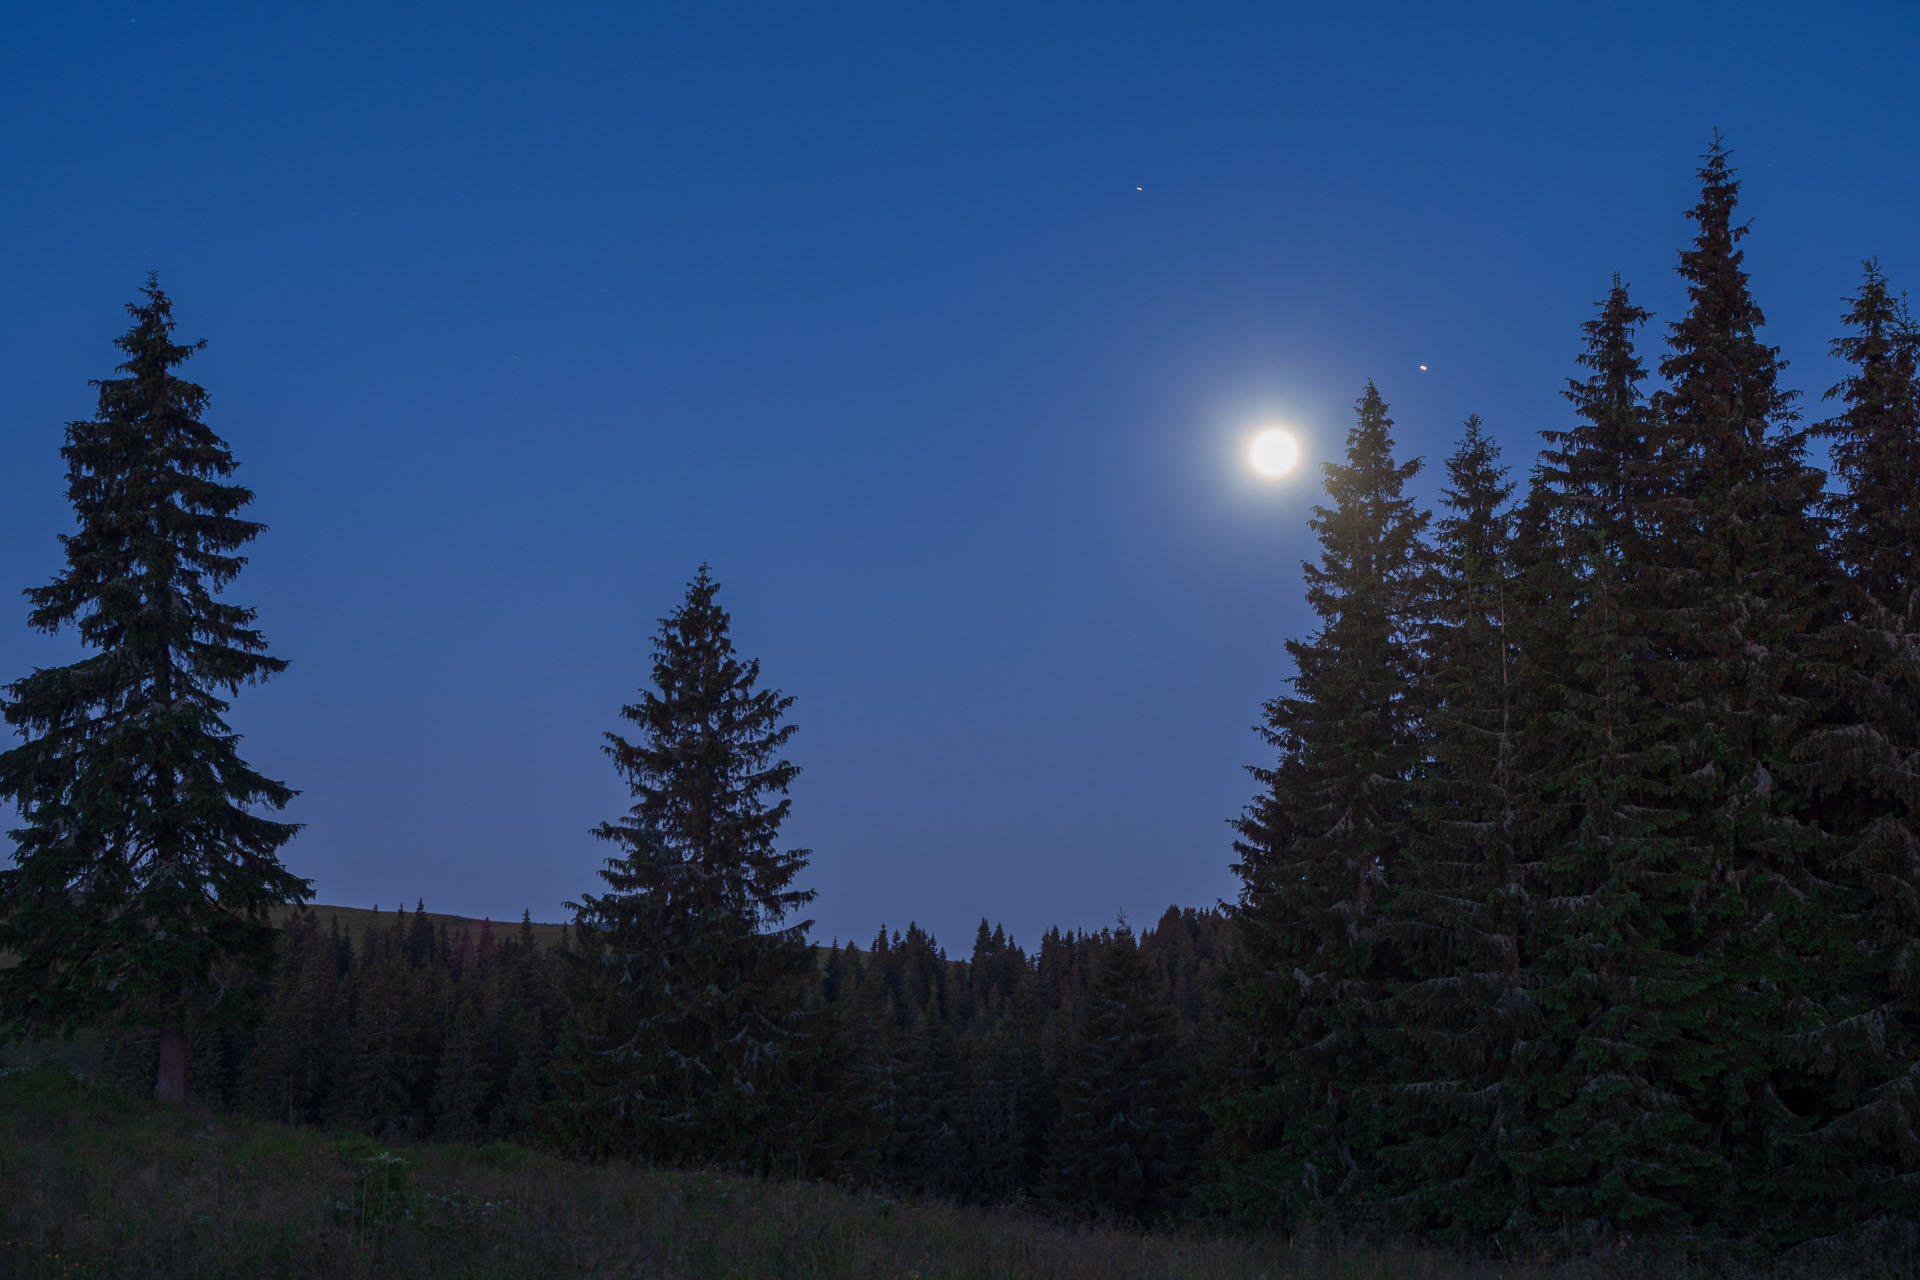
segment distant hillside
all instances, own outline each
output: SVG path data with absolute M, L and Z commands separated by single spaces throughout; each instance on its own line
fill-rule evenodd
M 377 921 L 385 927 L 392 927 L 395 912 L 389 908 L 374 909 L 311 904 L 306 908 L 316 915 L 323 929 L 329 928 L 330 921 L 337 919 L 356 945 L 360 944 L 368 927 Z M 437 926 L 444 923 L 451 934 L 464 928 L 477 935 L 484 921 L 480 919 L 428 911 L 426 916 Z M 563 925 L 535 922 L 532 927 L 537 945 L 547 947 L 557 943 L 562 933 Z M 495 938 L 502 940 L 517 933 L 520 926 L 518 918 L 492 920 Z M 271 912 L 275 925 L 282 925 L 299 908 L 283 907 Z M 10 968 L 18 963 L 18 956 L 0 952 L 0 969 Z M 408 907 L 409 920 L 414 912 Z
M 335 918 L 358 946 L 369 926 L 377 922 L 385 927 L 392 927 L 396 911 L 384 905 L 377 909 L 310 904 L 306 909 L 314 913 L 325 930 Z M 463 928 L 477 935 L 483 923 L 481 919 L 427 911 L 427 918 L 437 927 L 443 923 L 451 934 L 456 934 Z M 558 943 L 563 925 L 535 922 L 532 927 L 537 945 L 545 947 Z M 516 934 L 520 926 L 519 917 L 493 918 L 491 924 L 497 941 Z M 299 908 L 287 907 L 274 911 L 275 924 L 282 924 Z M 410 921 L 414 909 L 409 906 L 404 909 Z

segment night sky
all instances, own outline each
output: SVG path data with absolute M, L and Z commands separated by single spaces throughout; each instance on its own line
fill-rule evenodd
M 1542 427 L 1562 425 L 1579 328 L 1619 270 L 1657 317 L 1641 348 L 1651 365 L 1682 296 L 1673 272 L 1700 155 L 1719 126 L 1742 173 L 1753 285 L 1813 417 L 1837 370 L 1825 352 L 1864 256 L 1877 253 L 1895 286 L 1920 290 L 1920 5 L 1385 5 L 99 4 L 14 0 L 0 26 L 0 680 L 72 657 L 75 642 L 28 632 L 19 590 L 53 576 L 70 519 L 58 449 L 64 421 L 87 416 L 147 270 L 174 296 L 179 336 L 211 344 L 188 364 L 270 527 L 235 588 L 292 669 L 236 703 L 248 760 L 303 791 L 287 816 L 309 825 L 283 854 L 325 902 L 557 919 L 609 851 L 586 833 L 628 803 L 599 739 L 649 673 L 650 636 L 702 559 L 712 563 L 740 646 L 795 703 L 793 843 L 811 847 L 817 939 L 918 922 L 961 949 L 984 914 L 1031 944 L 1048 924 L 1088 928 L 1233 895 L 1228 820 L 1251 798 L 1259 706 L 1290 674 L 1281 642 L 1312 627 L 1299 587 L 1321 462 L 1337 454 L 1368 376 L 1388 399 L 1428 500 L 1462 418 L 1477 411 L 1522 472 Z M 1302 434 L 1308 467 L 1278 485 L 1248 475 L 1245 440 L 1270 419 Z

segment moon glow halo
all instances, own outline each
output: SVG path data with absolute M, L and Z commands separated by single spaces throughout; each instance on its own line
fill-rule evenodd
M 1261 431 L 1253 440 L 1249 450 L 1249 459 L 1255 471 L 1264 478 L 1277 478 L 1291 471 L 1298 461 L 1299 453 L 1298 443 L 1290 432 L 1276 427 Z

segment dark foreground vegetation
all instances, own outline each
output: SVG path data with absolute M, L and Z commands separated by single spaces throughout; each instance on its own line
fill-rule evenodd
M 1438 519 L 1405 491 L 1422 464 L 1396 457 L 1388 405 L 1370 383 L 1312 521 L 1320 556 L 1304 568 L 1314 633 L 1284 642 L 1296 675 L 1262 710 L 1269 753 L 1236 829 L 1236 902 L 1022 947 L 984 921 L 964 961 L 915 928 L 825 950 L 807 942 L 806 850 L 785 848 L 792 704 L 739 653 L 705 565 L 654 638 L 649 677 L 605 744 L 632 808 L 593 829 L 611 853 L 563 932 L 449 928 L 417 907 L 353 929 L 283 909 L 309 892 L 276 858 L 296 828 L 263 817 L 293 793 L 241 763 L 224 698 L 279 669 L 247 611 L 215 600 L 254 533 L 225 448 L 196 417 L 206 394 L 170 372 L 194 349 L 173 343 L 168 299 L 151 283 L 95 421 L 69 425 L 70 491 L 80 523 L 60 579 L 31 593 L 35 626 L 76 626 L 99 655 L 14 682 L 0 708 L 25 742 L 0 756 L 0 790 L 24 815 L 0 892 L 0 1037 L 48 1038 L 111 1026 L 109 1071 L 162 1099 L 310 1126 L 290 1159 L 364 1197 L 392 1178 L 414 1221 L 383 1209 L 378 1248 L 424 1250 L 446 1229 L 448 1265 L 484 1265 L 500 1196 L 514 1197 L 540 1249 L 603 1238 L 568 1215 L 623 1193 L 682 1206 L 648 1227 L 614 1226 L 609 1257 L 699 1237 L 729 1269 L 1073 1273 L 1046 1250 L 1119 1239 L 961 1213 L 969 1205 L 1146 1229 L 1237 1228 L 1249 1242 L 1332 1229 L 1445 1246 L 1465 1257 L 1582 1260 L 1576 1265 L 1911 1271 L 1920 1230 L 1920 328 L 1871 261 L 1841 318 L 1831 416 L 1807 425 L 1748 285 L 1730 153 L 1715 139 L 1679 266 L 1689 300 L 1651 374 L 1635 343 L 1650 320 L 1617 277 L 1585 331 L 1565 429 L 1550 430 L 1522 488 L 1475 417 L 1448 460 Z M 342 1155 L 317 1134 L 341 1127 L 379 1143 L 516 1141 L 561 1157 L 518 1193 L 452 1153 Z M 877 1261 L 862 1252 L 879 1193 L 946 1200 L 904 1235 L 936 1243 Z M 1162 1240 L 1126 1248 L 1186 1250 L 1197 1275 L 1293 1266 L 1308 1255 Z M 76 1225 L 153 1211 L 137 1182 L 62 1211 Z M 177 1151 L 161 1203 L 226 1159 Z M 136 1112 L 160 1134 L 267 1132 Z M 685 1188 L 725 1186 L 750 1208 L 689 1210 Z M 57 1155 L 9 1184 L 72 1181 Z M 274 1230 L 320 1231 L 308 1201 Z M 710 1170 L 790 1182 L 715 1183 Z
M 1458 1259 L 1441 1252 L 1316 1238 L 1226 1237 L 1197 1232 L 1155 1234 L 1061 1223 L 1014 1209 L 981 1210 L 806 1181 L 770 1181 L 705 1171 L 571 1163 L 512 1144 L 386 1144 L 349 1131 L 326 1132 L 155 1104 L 50 1068 L 0 1070 L 0 1274 L 24 1280 L 327 1277 L 618 1277 L 622 1280 L 808 1280 L 951 1280 L 1038 1276 L 1093 1280 L 1190 1277 L 1194 1280 L 1579 1280 L 1600 1276 L 1717 1277 L 1911 1274 L 1896 1262 L 1861 1253 L 1784 1265 L 1733 1258 L 1695 1243 L 1635 1243 L 1573 1263 Z
M 562 1277 L 889 1280 L 1029 1276 L 1122 1280 L 1132 1277 L 1400 1277 L 1437 1280 L 1547 1276 L 1543 1267 L 1461 1264 L 1431 1253 L 1133 1233 L 1062 1226 L 1013 1211 L 990 1212 L 845 1190 L 820 1182 L 775 1182 L 697 1171 L 573 1164 L 512 1145 L 390 1145 L 365 1138 L 154 1105 L 45 1067 L 0 1075 L 0 1276 L 32 1278 L 248 1277 Z

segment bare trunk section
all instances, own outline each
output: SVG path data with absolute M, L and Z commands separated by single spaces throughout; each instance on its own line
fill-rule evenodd
M 155 1093 L 156 1101 L 182 1107 L 187 1101 L 187 1046 L 184 1028 L 176 1024 L 162 1028 L 159 1038 L 159 1062 Z

